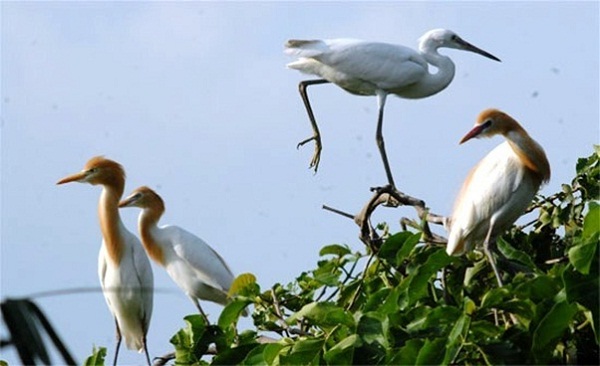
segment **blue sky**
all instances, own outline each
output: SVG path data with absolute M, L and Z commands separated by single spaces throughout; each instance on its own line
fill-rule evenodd
M 287 38 L 325 38 L 348 37 L 391 42 L 416 47 L 418 38 L 429 29 L 445 27 L 502 59 L 502 64 L 458 50 L 441 50 L 455 61 L 458 73 L 449 88 L 423 101 L 388 97 L 384 127 L 388 155 L 399 190 L 425 200 L 433 212 L 446 215 L 468 170 L 502 139 L 478 140 L 459 146 L 457 141 L 471 128 L 479 111 L 489 107 L 500 108 L 517 119 L 546 150 L 553 172 L 552 180 L 541 192 L 550 195 L 573 177 L 576 158 L 591 154 L 593 144 L 599 142 L 599 2 L 236 2 L 232 3 L 112 2 L 1 2 L 1 297 L 19 297 L 42 291 L 78 287 L 97 287 L 97 255 L 101 240 L 95 212 L 100 188 L 78 184 L 55 186 L 57 179 L 80 170 L 89 158 L 100 154 L 123 163 L 128 175 L 126 192 L 146 184 L 162 195 L 168 209 L 161 223 L 177 224 L 203 238 L 222 254 L 236 273 L 253 272 L 264 289 L 276 282 L 287 282 L 316 263 L 319 247 L 340 242 L 360 251 L 357 228 L 351 221 L 321 210 L 322 203 L 356 213 L 370 196 L 368 188 L 386 183 L 375 141 L 376 98 L 353 96 L 332 85 L 312 87 L 311 100 L 322 134 L 324 147 L 319 172 L 315 175 L 307 168 L 314 148 L 310 144 L 296 151 L 296 143 L 312 134 L 296 85 L 307 77 L 284 67 L 291 59 L 282 53 Z M 114 350 L 114 324 L 100 292 L 38 299 L 80 363 L 95 345 L 109 346 L 109 358 Z M 181 317 L 196 310 L 162 270 L 155 266 L 155 306 L 148 342 L 152 356 L 170 351 L 169 339 L 183 324 Z M 378 210 L 374 220 L 388 221 L 395 232 L 400 216 L 415 216 L 410 208 Z M 122 211 L 124 223 L 136 233 L 137 209 Z M 123 363 L 143 364 L 143 356 L 126 350 L 120 355 Z M 205 308 L 215 320 L 221 308 L 206 304 Z M 11 363 L 18 359 L 12 351 L 1 355 Z

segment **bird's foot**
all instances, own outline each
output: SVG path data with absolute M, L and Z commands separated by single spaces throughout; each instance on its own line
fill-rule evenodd
M 376 192 L 381 195 L 385 197 L 385 201 L 380 204 L 384 205 L 382 206 L 395 208 L 401 205 L 400 201 L 394 197 L 394 194 L 401 194 L 396 188 L 393 184 L 389 184 L 379 187 L 370 187 L 371 192 Z
M 309 169 L 314 169 L 315 175 L 317 171 L 320 161 L 320 156 L 322 149 L 322 147 L 320 135 L 316 134 L 302 141 L 297 144 L 297 149 L 309 142 L 314 140 L 315 142 L 315 150 L 313 156 L 309 165 Z

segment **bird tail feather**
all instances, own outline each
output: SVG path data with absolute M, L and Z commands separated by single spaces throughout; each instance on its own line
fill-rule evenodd
M 284 46 L 285 48 L 285 53 L 289 55 L 295 55 L 308 58 L 320 55 L 328 49 L 326 43 L 321 40 L 296 40 L 292 39 L 287 41 Z

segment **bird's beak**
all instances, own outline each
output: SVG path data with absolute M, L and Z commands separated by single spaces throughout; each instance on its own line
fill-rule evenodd
M 80 182 L 84 180 L 87 176 L 86 172 L 82 170 L 82 172 L 77 173 L 64 177 L 55 184 L 60 185 L 65 183 L 74 182 Z
M 131 206 L 137 199 L 136 195 L 134 194 L 133 194 L 124 199 L 120 202 L 119 203 L 118 207 L 120 208 L 127 207 Z
M 459 38 L 455 41 L 462 46 L 464 50 L 470 51 L 481 55 L 496 61 L 501 62 L 501 60 L 495 56 L 465 41 L 461 38 Z
M 459 144 L 462 144 L 467 141 L 473 138 L 478 136 L 485 128 L 485 126 L 480 124 L 471 129 L 460 141 Z

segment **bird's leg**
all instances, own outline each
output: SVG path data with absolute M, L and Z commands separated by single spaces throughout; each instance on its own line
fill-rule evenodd
M 395 188 L 396 187 L 394 182 L 386 152 L 384 142 L 382 130 L 383 122 L 383 115 L 384 109 L 387 93 L 381 92 L 377 92 L 379 108 L 378 119 L 376 134 L 376 139 L 377 145 L 379 149 L 386 173 L 389 185 Z
M 118 355 L 121 342 L 122 338 L 118 322 L 116 318 L 115 317 L 116 335 L 116 342 L 117 340 L 114 358 L 113 362 L 113 366 L 116 366 L 117 364 Z
M 207 316 L 204 312 L 200 305 L 198 300 L 197 299 L 190 296 L 190 298 L 198 310 L 205 320 L 206 324 L 209 325 L 211 325 Z
M 490 239 L 494 224 L 493 221 L 490 223 L 490 227 L 487 234 L 483 244 L 483 248 L 484 252 L 488 259 L 496 277 L 499 287 L 503 287 L 503 283 L 499 272 L 497 268 L 495 260 L 493 257 L 490 247 Z
M 145 335 L 142 340 L 143 347 L 145 354 L 148 366 L 150 366 L 152 365 L 150 359 L 150 357 L 148 351 L 146 337 Z
M 310 163 L 309 168 L 314 168 L 315 174 L 317 170 L 320 160 L 320 156 L 322 148 L 320 134 L 309 100 L 307 92 L 307 87 L 311 85 L 329 83 L 329 81 L 322 79 L 318 79 L 314 80 L 307 80 L 299 82 L 299 91 L 307 112 L 313 131 L 313 136 L 310 137 L 298 143 L 297 148 L 305 144 L 310 141 L 315 140 L 315 151 L 312 158 Z

